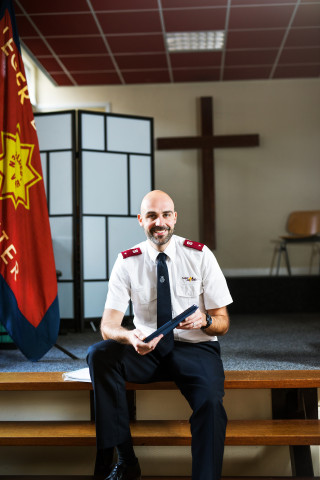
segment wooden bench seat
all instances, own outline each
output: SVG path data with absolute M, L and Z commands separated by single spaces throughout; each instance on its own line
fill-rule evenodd
M 95 426 L 93 422 L 81 421 L 23 421 L 15 422 L 0 422 L 0 445 L 5 446 L 95 446 Z M 228 422 L 225 445 L 320 445 L 320 420 L 231 420 Z M 191 439 L 189 421 L 162 420 L 132 421 L 131 429 L 134 445 L 139 446 L 173 446 L 191 445 Z
M 320 388 L 320 370 L 277 370 L 275 371 L 225 371 L 225 389 L 266 389 L 275 388 Z M 0 391 L 29 391 L 80 390 L 92 390 L 91 382 L 64 381 L 62 377 L 62 372 L 0 372 Z M 145 384 L 127 383 L 127 390 L 170 390 L 178 388 L 173 382 L 157 382 L 155 383 Z

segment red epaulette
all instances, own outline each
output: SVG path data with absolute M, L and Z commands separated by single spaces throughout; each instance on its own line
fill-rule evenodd
M 189 248 L 192 248 L 201 251 L 203 250 L 204 244 L 197 242 L 186 239 L 183 244 L 185 246 Z
M 141 250 L 138 246 L 137 248 L 130 249 L 122 252 L 121 253 L 124 259 L 128 258 L 129 257 L 138 255 L 142 254 Z

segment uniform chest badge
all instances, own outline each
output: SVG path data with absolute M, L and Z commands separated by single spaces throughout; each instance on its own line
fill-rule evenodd
M 124 259 L 134 256 L 136 256 L 142 254 L 141 250 L 138 246 L 137 248 L 126 250 L 122 252 L 121 253 Z
M 194 276 L 191 276 L 187 277 L 182 277 L 182 279 L 188 281 L 188 282 L 192 282 L 197 281 L 197 278 L 193 277 Z
M 203 250 L 204 244 L 197 242 L 186 239 L 183 244 L 185 246 L 189 248 L 192 248 L 201 251 Z

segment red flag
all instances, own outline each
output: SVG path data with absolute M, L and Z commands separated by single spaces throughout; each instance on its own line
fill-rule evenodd
M 28 359 L 36 361 L 42 357 L 54 344 L 57 338 L 60 320 L 57 293 L 57 282 L 50 229 L 37 135 L 20 48 L 20 44 L 11 0 L 0 0 L 0 44 L 1 58 L 0 89 L 0 274 L 0 320 L 16 344 Z

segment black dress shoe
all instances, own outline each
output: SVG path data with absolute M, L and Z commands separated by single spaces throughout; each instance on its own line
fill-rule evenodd
M 138 461 L 136 464 L 132 466 L 128 466 L 124 463 L 117 463 L 113 469 L 110 474 L 105 480 L 140 480 L 141 478 L 141 471 L 140 466 Z

